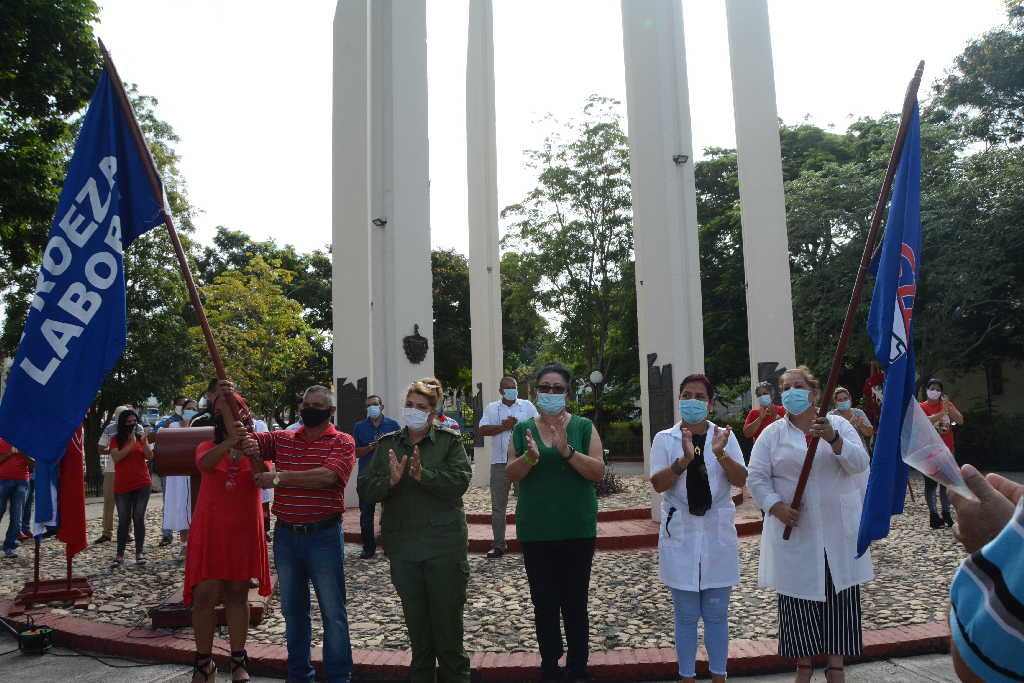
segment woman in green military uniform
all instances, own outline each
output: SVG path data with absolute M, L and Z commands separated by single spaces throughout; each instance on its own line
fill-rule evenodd
M 543 680 L 563 680 L 558 661 L 564 651 L 560 620 L 565 622 L 566 673 L 569 680 L 588 679 L 588 594 L 597 527 L 597 501 L 594 483 L 600 481 L 604 474 L 603 450 L 600 438 L 591 421 L 566 411 L 566 401 L 572 386 L 570 372 L 560 365 L 550 364 L 541 369 L 537 376 L 537 407 L 541 416 L 515 424 L 506 471 L 509 480 L 520 482 L 516 511 L 517 537 L 521 544 L 534 609 L 536 633 L 541 657 Z
M 374 458 L 358 479 L 358 496 L 363 503 L 382 502 L 381 526 L 393 584 L 400 597 L 411 644 L 410 680 L 415 683 L 433 681 L 438 663 L 445 681 L 469 683 L 471 666 L 463 645 L 463 616 L 469 573 L 467 557 L 468 533 L 462 498 L 469 485 L 472 470 L 459 434 L 433 423 L 443 394 L 440 381 L 429 377 L 413 383 L 407 391 L 403 416 L 404 429 L 381 436 Z

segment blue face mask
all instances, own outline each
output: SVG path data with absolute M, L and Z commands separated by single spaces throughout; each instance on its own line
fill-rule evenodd
M 508 388 L 502 390 L 503 397 L 507 401 L 514 401 L 518 399 L 518 388 Z
M 852 405 L 852 401 L 847 400 L 845 401 L 841 401 L 837 403 L 836 407 L 840 410 L 847 410 L 851 409 Z
M 708 403 L 697 399 L 680 399 L 679 404 L 680 413 L 684 422 L 695 425 L 702 423 L 706 418 L 708 414 Z
M 768 407 L 767 406 L 771 405 L 772 399 L 771 394 L 763 394 L 758 397 L 758 403 L 762 406 Z
M 792 415 L 798 415 L 807 410 L 810 406 L 810 391 L 806 389 L 794 388 L 790 388 L 782 393 L 782 403 L 784 408 Z
M 539 393 L 537 400 L 537 408 L 542 412 L 548 415 L 555 415 L 562 411 L 565 407 L 566 401 L 566 394 Z
M 367 407 L 367 414 L 368 418 L 373 419 L 379 418 L 382 412 L 381 406 L 377 405 L 372 405 Z
M 191 409 L 184 409 L 182 415 L 183 421 L 187 422 L 194 418 L 198 413 L 198 411 Z

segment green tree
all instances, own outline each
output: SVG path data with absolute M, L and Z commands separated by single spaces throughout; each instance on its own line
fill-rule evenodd
M 943 112 L 955 116 L 967 135 L 994 145 L 1021 142 L 1024 138 L 1024 4 L 1019 0 L 1007 1 L 1008 22 L 971 41 L 955 61 L 948 75 L 934 87 Z
M 542 346 L 549 333 L 548 326 L 536 308 L 537 294 L 541 278 L 540 274 L 532 268 L 529 259 L 525 260 L 516 251 L 507 251 L 501 255 L 501 266 L 502 336 L 504 372 L 513 372 L 532 369 Z
M 301 304 L 285 295 L 284 290 L 293 278 L 292 273 L 256 255 L 243 269 L 230 269 L 215 277 L 213 283 L 202 288 L 208 320 L 225 364 L 226 371 L 257 414 L 267 416 L 278 414 L 282 408 L 282 398 L 287 395 L 288 383 L 300 370 L 314 350 L 308 339 L 317 335 L 303 319 Z M 212 364 L 206 360 L 190 374 L 190 388 L 195 395 L 205 389 L 207 378 L 213 376 Z M 198 356 L 205 355 L 205 343 L 198 325 L 189 329 L 194 353 Z
M 92 25 L 98 21 L 98 6 L 91 0 L 62 0 L 57 2 L 38 0 L 6 0 L 0 13 L 0 264 L 0 292 L 24 278 L 24 269 L 38 263 L 62 183 L 73 135 L 69 119 L 86 104 L 96 83 L 100 62 L 98 49 L 93 36 Z
M 253 259 L 259 257 L 291 273 L 291 281 L 280 284 L 284 295 L 300 304 L 303 319 L 307 324 L 306 338 L 311 351 L 304 361 L 294 366 L 292 376 L 285 381 L 283 392 L 276 400 L 273 417 L 280 424 L 290 423 L 296 419 L 290 408 L 305 389 L 314 384 L 330 385 L 332 381 L 333 355 L 332 284 L 332 263 L 329 253 L 319 250 L 299 254 L 292 245 L 279 246 L 274 240 L 255 241 L 246 233 L 219 226 L 211 246 L 204 247 L 197 266 L 197 280 L 203 284 L 212 284 L 218 276 L 226 273 L 244 271 Z
M 623 342 L 623 322 L 636 317 L 635 288 L 625 273 L 633 261 L 633 244 L 628 142 L 620 124 L 616 101 L 591 95 L 584 108 L 582 119 L 565 125 L 563 133 L 549 136 L 541 149 L 526 153 L 529 165 L 538 171 L 538 186 L 519 203 L 504 208 L 501 216 L 510 223 L 502 244 L 518 252 L 522 263 L 541 278 L 537 299 L 542 308 L 555 314 L 558 320 L 558 351 L 578 375 L 586 376 L 593 370 L 600 370 L 609 386 L 628 381 L 628 376 L 636 374 L 636 367 L 617 363 L 616 346 Z
M 435 374 L 447 388 L 459 388 L 466 392 L 470 390 L 471 376 L 471 359 L 469 267 L 467 257 L 453 249 L 443 250 L 432 250 L 431 257 L 432 276 L 434 356 Z
M 333 328 L 332 313 L 332 264 L 329 252 L 317 250 L 307 253 L 298 253 L 292 245 L 279 246 L 275 240 L 255 241 L 247 233 L 218 226 L 212 246 L 204 247 L 198 262 L 197 280 L 205 284 L 212 283 L 217 276 L 229 270 L 242 270 L 256 256 L 279 263 L 281 267 L 294 275 L 284 292 L 303 306 L 303 317 L 310 326 L 324 334 L 330 334 Z

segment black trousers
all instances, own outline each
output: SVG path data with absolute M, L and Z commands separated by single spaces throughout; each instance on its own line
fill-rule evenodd
M 936 501 L 936 490 L 938 490 L 938 497 L 941 504 L 941 512 L 949 515 L 950 507 L 946 486 L 939 484 L 929 477 L 924 477 L 924 490 L 926 502 L 930 513 L 935 514 L 939 514 L 939 508 Z
M 522 542 L 523 556 L 534 609 L 536 633 L 543 669 L 549 672 L 557 668 L 559 658 L 564 652 L 560 620 L 564 624 L 567 653 L 566 667 L 570 675 L 581 677 L 586 676 L 589 651 L 588 595 L 595 544 L 595 538 L 536 542 Z
M 374 520 L 376 504 L 370 502 L 370 504 L 359 502 L 360 516 L 360 525 L 362 545 L 365 552 L 372 553 L 376 552 L 376 544 L 374 524 Z
M 115 494 L 115 503 L 118 514 L 117 539 L 117 557 L 123 556 L 127 542 L 129 524 L 134 525 L 136 553 L 142 553 L 145 537 L 145 515 L 151 491 L 149 485 L 138 489 L 124 493 Z

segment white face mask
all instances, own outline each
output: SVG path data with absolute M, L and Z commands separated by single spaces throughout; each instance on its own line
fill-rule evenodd
M 410 430 L 417 431 L 424 429 L 429 423 L 430 413 L 415 408 L 405 407 L 402 412 L 403 422 Z
M 940 390 L 932 389 L 928 389 L 926 393 L 928 398 L 933 401 L 938 401 L 941 397 L 942 393 Z

